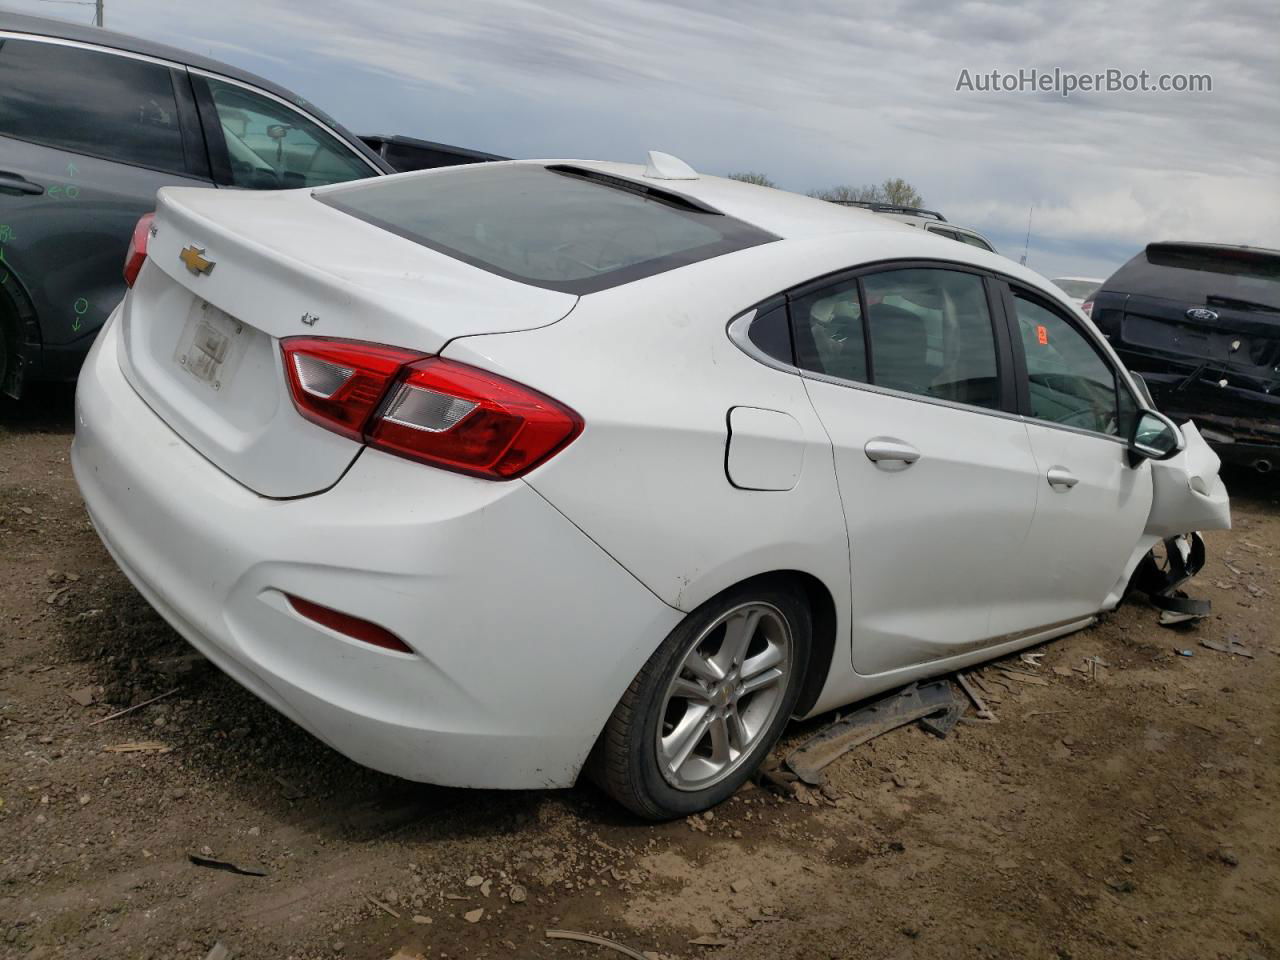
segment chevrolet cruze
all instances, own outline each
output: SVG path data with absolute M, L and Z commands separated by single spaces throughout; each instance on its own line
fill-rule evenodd
M 356 762 L 417 781 L 486 788 L 565 787 L 585 773 L 639 816 L 664 819 L 703 809 L 732 794 L 771 749 L 786 722 L 1077 630 L 1119 602 L 1135 566 L 1161 537 L 1230 523 L 1217 460 L 1190 425 L 1180 428 L 1158 413 L 1087 319 L 1045 279 L 994 254 L 916 231 L 863 211 L 698 173 L 666 154 L 641 165 L 572 161 L 514 161 L 269 194 L 166 187 L 135 232 L 124 272 L 131 289 L 96 342 L 79 380 L 73 466 L 94 526 L 136 588 L 190 643 L 256 695 Z

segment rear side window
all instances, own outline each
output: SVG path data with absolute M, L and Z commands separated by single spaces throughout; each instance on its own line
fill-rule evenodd
M 234 84 L 208 77 L 207 82 L 219 126 L 227 147 L 232 184 L 251 189 L 278 189 L 322 186 L 371 176 L 374 172 L 368 163 L 309 119 L 277 101 Z
M 916 395 L 991 408 L 1001 407 L 996 343 L 982 277 L 947 269 L 911 268 L 867 274 L 794 299 L 791 308 L 799 365 L 844 380 L 865 382 Z
M 794 299 L 791 305 L 793 322 L 796 326 L 797 355 L 801 366 L 836 378 L 858 382 L 869 382 L 869 377 L 862 307 L 857 279 L 852 279 Z
M 1151 244 L 1117 271 L 1101 287 L 1105 291 L 1186 301 L 1197 305 L 1206 303 L 1232 306 L 1231 301 L 1280 312 L 1280 254 L 1261 250 L 1241 250 L 1177 244 Z
M 352 186 L 318 195 L 316 199 L 341 211 L 420 244 L 499 275 L 533 285 L 574 294 L 589 293 L 776 239 L 773 235 L 675 194 L 638 181 L 600 175 L 579 168 L 505 164 L 470 166 Z
M 108 53 L 43 42 L 7 39 L 0 46 L 0 134 L 110 160 L 164 171 L 185 172 L 181 127 L 169 67 Z

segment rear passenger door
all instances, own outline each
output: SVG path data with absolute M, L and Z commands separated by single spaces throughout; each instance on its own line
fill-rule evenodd
M 87 344 L 123 295 L 122 265 L 132 230 L 140 216 L 154 208 L 156 189 L 166 185 L 210 186 L 209 172 L 186 69 L 148 58 L 47 39 L 0 35 L 0 258 L 0 282 L 23 285 L 33 304 L 42 332 L 45 374 L 73 376 Z
M 992 282 L 978 272 L 928 262 L 876 268 L 818 282 L 788 296 L 797 365 L 807 370 L 805 385 L 833 444 L 840 492 L 850 537 L 853 604 L 853 665 L 860 674 L 876 674 L 973 651 L 992 642 L 992 610 L 1011 597 L 1035 508 L 1037 471 L 1023 423 L 1014 411 L 1011 348 Z
M 1039 502 L 1028 543 L 1027 562 L 1018 570 L 1017 604 L 998 613 L 1009 622 L 1031 620 L 1046 625 L 1064 624 L 1096 613 L 1124 575 L 1147 522 L 1152 500 L 1151 470 L 1146 463 L 1130 467 L 1126 440 L 1140 405 L 1093 333 L 1065 307 L 1034 291 L 1011 284 L 1004 291 L 1006 311 L 1012 322 L 1020 407 L 1025 413 L 1030 444 L 1037 464 Z

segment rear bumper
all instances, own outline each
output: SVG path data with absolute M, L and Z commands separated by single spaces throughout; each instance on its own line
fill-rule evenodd
M 364 765 L 405 778 L 453 786 L 517 788 L 569 786 L 626 685 L 682 615 L 660 601 L 523 482 L 495 483 L 439 471 L 366 449 L 336 487 L 321 495 L 292 500 L 263 499 L 212 466 L 158 418 L 125 381 L 118 362 L 118 326 L 109 323 L 85 363 L 79 380 L 72 465 L 90 515 L 106 546 L 138 590 L 180 634 L 248 690 L 348 757 Z M 296 614 L 285 600 L 287 592 L 380 624 L 404 639 L 416 654 L 394 653 L 349 639 Z

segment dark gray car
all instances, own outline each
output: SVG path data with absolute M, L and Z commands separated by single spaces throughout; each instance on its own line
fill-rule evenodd
M 156 189 L 168 185 L 274 189 L 315 186 L 394 172 L 358 138 L 301 98 L 265 80 L 222 63 L 108 31 L 0 12 L 0 391 L 17 398 L 25 382 L 37 379 L 73 379 L 96 333 L 124 293 L 122 265 L 133 228 L 140 216 L 153 209 Z

